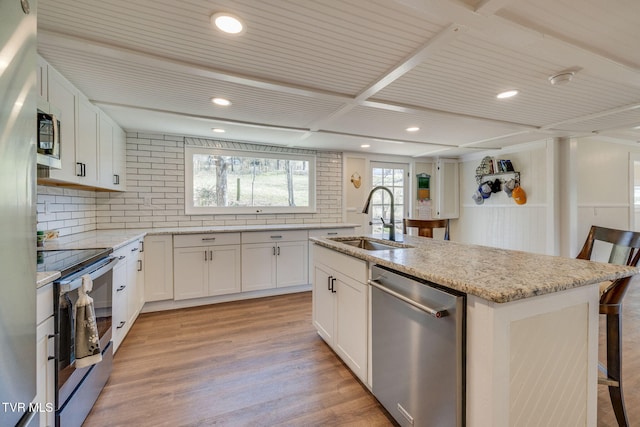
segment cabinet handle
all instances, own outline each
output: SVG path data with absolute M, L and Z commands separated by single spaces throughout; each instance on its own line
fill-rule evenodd
M 331 290 L 331 281 L 333 277 L 332 276 L 328 276 L 327 279 L 327 287 L 330 292 Z
M 116 289 L 116 293 L 117 292 L 123 291 L 126 287 L 126 285 L 124 285 L 120 286 L 120 287 Z
M 278 245 L 277 250 L 277 254 L 279 257 L 280 253 L 280 248 Z
M 117 174 L 113 174 L 113 183 L 114 185 L 118 185 L 119 183 L 119 176 Z
M 138 270 L 136 271 L 140 271 L 138 272 L 142 271 L 142 260 L 138 260 Z
M 271 235 L 270 237 L 273 239 L 281 239 L 282 237 L 282 235 Z
M 275 246 L 271 249 L 273 249 L 273 254 L 275 257 L 276 253 L 276 247 Z
M 205 241 L 214 241 L 217 239 L 214 237 L 209 237 L 207 238 L 203 238 L 200 240 Z
M 140 241 L 140 252 L 144 252 L 144 241 Z
M 204 261 L 208 261 L 207 256 L 207 250 L 204 250 Z
M 117 327 L 115 328 L 117 329 L 121 329 L 126 323 L 126 321 L 121 321 Z
M 125 256 L 119 256 L 118 258 L 119 260 L 123 260 L 127 257 Z
M 82 177 L 82 163 L 78 162 L 76 162 L 76 176 L 81 177 Z
M 139 250 L 139 248 L 137 247 L 134 248 L 133 249 L 132 247 L 131 252 L 135 252 Z
M 328 232 L 327 235 L 338 235 L 338 232 Z
M 55 342 L 54 340 L 54 355 L 52 356 L 50 355 L 49 348 L 47 348 L 47 352 L 48 356 L 47 360 L 55 360 L 56 358 L 55 353 L 56 355 L 55 347 L 57 343 L 57 339 Z M 57 338 L 58 334 L 48 334 L 47 339 L 49 340 Z
M 336 279 L 337 278 L 333 277 L 331 279 L 331 291 L 332 293 L 336 293 L 337 292 L 334 288 L 334 286 Z

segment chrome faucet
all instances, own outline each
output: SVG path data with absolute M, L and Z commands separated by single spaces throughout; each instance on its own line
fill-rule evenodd
M 394 202 L 394 198 L 393 194 L 390 189 L 384 186 L 375 186 L 370 192 L 368 196 L 364 207 L 361 213 L 368 213 L 371 200 L 372 196 L 374 192 L 380 189 L 385 191 L 389 193 L 390 197 L 390 219 L 389 223 L 385 223 L 383 219 L 381 218 L 383 225 L 383 233 L 385 228 L 389 228 L 389 240 L 395 241 L 395 231 Z

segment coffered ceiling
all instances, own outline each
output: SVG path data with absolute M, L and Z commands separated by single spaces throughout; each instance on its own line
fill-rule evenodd
M 417 156 L 457 156 L 483 149 L 498 148 L 554 136 L 580 136 L 597 134 L 632 141 L 640 141 L 640 2 L 626 0 L 120 0 L 38 0 L 38 52 L 126 130 L 216 138 L 211 128 L 223 128 L 226 139 L 318 149 L 360 151 Z M 210 15 L 221 11 L 233 13 L 244 21 L 246 29 L 241 35 L 227 35 L 211 26 Z M 564 71 L 573 72 L 573 80 L 563 85 L 551 85 L 549 77 Z M 495 95 L 510 88 L 520 91 L 516 97 L 499 100 Z M 210 103 L 213 97 L 225 97 L 233 103 L 225 108 Z M 421 128 L 414 133 L 404 130 L 412 125 Z

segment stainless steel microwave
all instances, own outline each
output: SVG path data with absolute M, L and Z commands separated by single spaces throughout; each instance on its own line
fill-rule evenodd
M 38 128 L 37 139 L 37 163 L 52 168 L 61 169 L 61 164 L 60 121 L 56 115 L 38 109 L 37 116 L 37 124 Z

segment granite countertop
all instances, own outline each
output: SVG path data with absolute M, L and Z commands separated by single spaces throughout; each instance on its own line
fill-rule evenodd
M 362 236 L 345 236 L 329 239 L 317 237 L 309 238 L 316 244 L 377 264 L 459 291 L 498 303 L 508 302 L 629 276 L 640 272 L 639 268 L 510 250 L 404 235 L 404 244 L 414 246 L 410 248 L 369 251 L 351 246 L 338 241 L 358 238 Z M 385 243 L 389 241 L 378 240 Z
M 106 248 L 110 247 L 115 250 L 147 235 L 166 235 L 232 232 L 267 231 L 284 230 L 297 230 L 357 227 L 357 224 L 345 223 L 311 223 L 309 224 L 280 224 L 258 225 L 214 226 L 137 229 L 117 229 L 97 230 L 64 236 L 54 240 L 45 241 L 44 248 L 50 250 L 65 249 Z
M 53 271 L 49 272 L 37 272 L 37 276 L 36 281 L 37 288 L 39 288 L 51 282 L 60 277 L 61 273 L 58 271 Z

